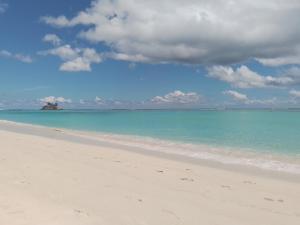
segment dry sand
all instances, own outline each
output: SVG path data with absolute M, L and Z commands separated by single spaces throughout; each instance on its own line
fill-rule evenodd
M 0 121 L 0 225 L 148 225 L 202 225 L 295 225 L 300 224 L 300 182 L 296 179 L 288 179 L 245 172 L 224 169 L 218 166 L 214 167 L 199 163 L 194 163 L 128 151 L 109 144 L 99 145 L 76 142 L 76 132 L 72 134 L 72 140 L 63 136 L 72 131 L 34 127 L 35 132 L 45 133 L 47 130 L 47 135 L 36 135 L 29 126 L 11 124 Z

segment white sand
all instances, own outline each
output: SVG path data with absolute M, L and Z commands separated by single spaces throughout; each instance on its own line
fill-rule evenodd
M 8 131 L 10 124 L 0 123 L 0 225 L 147 225 L 174 225 L 178 224 L 191 225 L 244 225 L 248 224 L 263 225 L 295 225 L 300 224 L 300 184 L 297 180 L 247 173 L 240 171 L 232 171 L 176 160 L 136 153 L 107 145 L 100 146 L 77 143 L 63 137 L 68 131 L 58 131 L 48 128 L 35 128 L 35 132 L 40 130 L 41 134 L 47 129 L 49 138 L 35 135 L 27 126 L 19 125 L 19 133 Z M 77 133 L 71 133 L 75 139 Z

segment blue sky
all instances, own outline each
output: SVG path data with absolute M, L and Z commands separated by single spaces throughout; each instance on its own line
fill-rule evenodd
M 259 1 L 200 1 L 189 0 L 184 3 L 178 0 L 150 1 L 140 0 L 116 1 L 102 0 L 97 1 L 85 0 L 43 0 L 0 0 L 0 108 L 38 108 L 47 101 L 56 101 L 68 108 L 165 108 L 173 107 L 180 108 L 223 107 L 298 107 L 300 96 L 300 35 L 299 22 L 300 4 L 294 1 L 285 1 L 276 3 L 268 0 L 263 3 Z

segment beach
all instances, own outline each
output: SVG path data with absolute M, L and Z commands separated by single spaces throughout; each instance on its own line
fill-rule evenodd
M 199 0 L 151 0 L 75 0 L 71 1 L 51 0 L 37 1 L 0 0 L 0 225 L 300 225 L 300 0 Z
M 94 225 L 105 224 L 109 225 L 126 224 L 130 225 L 147 224 L 186 224 L 190 225 L 207 224 L 270 224 L 286 225 L 298 224 L 300 220 L 300 184 L 298 176 L 291 177 L 277 176 L 233 169 L 224 168 L 218 164 L 208 165 L 204 163 L 197 163 L 157 154 L 146 154 L 142 151 L 130 150 L 129 146 L 115 145 L 101 142 L 97 143 L 85 142 L 81 134 L 74 131 L 34 126 L 1 121 L 0 126 L 1 147 L 0 152 L 0 178 L 1 182 L 0 191 L 0 224 L 19 225 L 45 224 L 68 225 Z

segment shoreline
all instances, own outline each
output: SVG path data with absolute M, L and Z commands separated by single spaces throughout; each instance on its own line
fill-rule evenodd
M 66 141 L 70 141 L 76 143 L 97 146 L 113 147 L 131 152 L 159 157 L 196 164 L 221 169 L 232 171 L 240 171 L 240 172 L 281 179 L 285 179 L 293 181 L 300 182 L 300 162 L 298 158 L 296 160 L 288 156 L 284 156 L 281 154 L 269 156 L 263 153 L 246 152 L 240 151 L 231 151 L 226 148 L 218 148 L 203 144 L 199 145 L 177 142 L 149 137 L 98 132 L 66 129 L 64 128 L 58 128 L 32 124 L 4 120 L 0 120 L 0 130 L 5 130 L 23 134 L 27 134 L 49 138 L 53 138 Z
M 170 157 L 171 154 L 145 151 L 134 147 L 129 147 L 86 138 L 84 134 L 61 129 L 17 124 L 13 122 L 0 122 L 0 137 L 1 141 L 0 156 L 0 193 L 0 224 L 21 225 L 41 224 L 86 225 L 94 225 L 98 224 L 117 225 L 122 224 L 139 225 L 143 224 L 154 225 L 160 224 L 171 225 L 227 224 L 238 225 L 270 224 L 268 225 L 296 224 L 300 217 L 300 183 L 295 177 L 273 176 L 265 175 L 258 171 L 254 170 L 247 172 L 238 168 L 222 166 L 204 161 L 182 160 L 183 157 Z

